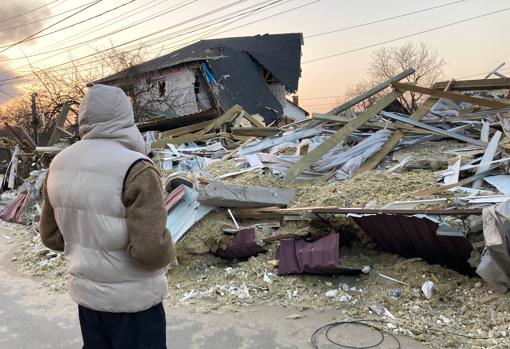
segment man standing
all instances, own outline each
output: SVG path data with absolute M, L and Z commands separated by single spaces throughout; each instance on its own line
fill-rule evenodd
M 147 156 L 146 145 L 134 123 L 132 108 L 125 93 L 119 88 L 96 84 L 85 96 L 79 110 L 78 123 L 81 140 L 58 154 L 51 163 L 44 191 L 45 198 L 41 216 L 40 233 L 42 241 L 48 248 L 64 252 L 70 277 L 70 295 L 78 305 L 81 329 L 85 349 L 119 348 L 166 348 L 166 320 L 162 302 L 167 290 L 166 267 L 175 257 L 170 234 L 165 229 L 166 219 L 159 173 Z

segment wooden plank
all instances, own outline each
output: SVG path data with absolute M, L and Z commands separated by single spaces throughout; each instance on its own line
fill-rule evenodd
M 313 114 L 312 118 L 316 120 L 329 122 L 333 122 L 337 123 L 346 124 L 354 119 L 354 117 L 349 117 L 342 115 L 329 114 L 313 113 Z M 377 122 L 368 122 L 363 125 L 363 128 L 368 128 L 381 129 L 386 127 L 386 123 L 379 121 L 375 121 Z
M 162 132 L 159 134 L 160 138 L 160 139 L 178 136 L 189 133 L 192 133 L 201 130 L 211 123 L 211 120 L 201 122 L 182 127 Z
M 313 164 L 334 147 L 353 132 L 395 100 L 403 94 L 397 91 L 393 91 L 393 92 L 384 97 L 369 108 L 363 112 L 359 114 L 357 118 L 353 120 L 337 131 L 331 136 L 289 168 L 284 178 L 284 182 L 288 182 L 293 180 L 299 176 L 302 172 L 311 168 Z
M 58 141 L 59 135 L 59 131 L 58 127 L 63 127 L 70 109 L 68 104 L 64 104 L 59 114 L 59 115 L 55 121 L 51 134 L 47 143 L 48 147 L 54 144 Z
M 371 122 L 369 121 L 361 126 L 359 129 L 403 129 L 407 131 L 412 132 L 425 134 L 429 134 L 437 135 L 437 133 L 421 129 L 405 124 L 401 123 L 397 123 L 391 124 L 386 122 L 380 121 Z M 344 125 L 353 120 L 355 117 L 343 117 L 342 115 L 338 115 L 324 114 L 314 113 L 313 118 L 317 120 L 325 121 L 329 121 Z
M 438 215 L 482 215 L 482 208 L 470 209 L 384 209 L 344 208 L 333 206 L 327 206 L 325 207 L 288 208 L 270 208 L 248 209 L 238 209 L 233 211 L 235 215 L 240 218 L 249 217 L 252 215 L 272 215 L 273 217 L 284 216 L 296 216 L 308 213 L 321 214 L 384 214 L 407 215 L 423 214 Z
M 255 116 L 259 114 L 254 115 L 253 116 L 247 113 L 246 114 L 242 116 L 256 127 L 265 127 L 267 126 L 256 118 L 257 117 Z
M 468 91 L 487 90 L 510 89 L 510 78 L 503 79 L 502 77 L 497 79 L 488 79 L 470 80 L 466 80 L 456 81 L 452 84 L 450 89 L 454 91 Z M 441 81 L 443 82 L 438 82 L 433 85 L 431 89 L 442 90 L 448 85 L 449 81 Z
M 227 123 L 232 123 L 236 118 L 240 116 L 240 115 L 243 110 L 241 106 L 237 105 L 235 105 L 224 113 L 223 115 L 215 119 L 207 126 L 202 130 L 198 132 L 201 134 L 205 134 L 215 130 L 216 129 L 221 128 L 221 126 Z
M 493 168 L 488 170 L 464 179 L 459 181 L 459 182 L 430 189 L 429 190 L 419 191 L 413 194 L 417 196 L 428 196 L 437 194 L 453 188 L 465 185 L 476 181 L 477 180 L 482 179 L 497 172 L 498 170 L 497 168 Z
M 71 137 L 72 137 L 76 136 L 72 133 L 68 131 L 64 128 L 59 126 L 55 127 L 61 132 Z
M 32 149 L 34 149 L 38 146 L 37 145 L 33 139 L 31 137 L 28 132 L 24 127 L 20 126 L 18 126 L 18 128 L 21 132 Z
M 221 159 L 223 160 L 227 160 L 231 158 L 237 154 L 244 146 L 255 140 L 255 137 L 251 137 L 249 138 L 240 144 L 240 146 L 235 149 L 232 150 Z
M 204 135 L 197 133 L 183 135 L 182 136 L 171 138 L 160 139 L 156 141 L 152 144 L 152 148 L 158 148 L 163 147 L 167 144 L 173 144 L 178 145 L 190 142 L 203 141 L 207 140 L 212 138 L 221 136 L 229 138 L 231 136 L 226 133 L 212 133 Z
M 364 100 L 374 95 L 388 87 L 393 83 L 399 81 L 415 72 L 414 68 L 408 68 L 401 73 L 379 84 L 364 92 L 358 96 L 343 104 L 333 109 L 329 114 L 338 114 L 350 108 Z
M 277 127 L 262 127 L 264 128 L 258 127 L 235 127 L 231 129 L 231 131 L 234 135 L 246 136 L 259 137 L 267 137 L 272 136 L 281 132 L 281 130 Z
M 446 130 L 433 126 L 402 116 L 391 113 L 385 113 L 384 116 L 398 121 L 410 124 L 417 127 L 423 128 L 430 131 L 447 136 L 448 137 L 452 138 L 472 144 L 483 147 L 487 146 L 487 143 L 481 141 L 477 139 L 475 139 L 453 132 Z
M 13 135 L 20 146 L 23 146 L 31 148 L 30 146 L 27 141 L 23 140 L 11 126 L 6 122 L 4 122 L 4 124 L 9 130 Z M 32 148 L 32 149 L 36 149 L 34 148 Z
M 495 109 L 501 109 L 510 107 L 510 104 L 492 100 L 473 97 L 462 94 L 436 90 L 419 86 L 408 84 L 401 83 L 395 82 L 397 83 L 393 83 L 393 87 L 398 90 L 402 91 L 406 91 L 415 92 L 431 96 L 442 98 L 449 99 L 456 102 L 463 102 L 470 103 L 476 105 L 483 106 Z
M 354 174 L 357 175 L 364 173 L 373 169 L 394 149 L 405 136 L 405 132 L 401 130 L 396 130 L 381 149 L 364 163 Z M 430 110 L 437 102 L 440 99 L 436 97 L 429 97 L 425 102 L 420 105 L 416 111 L 409 118 L 414 120 L 419 121 L 428 114 Z M 448 84 L 446 85 L 444 90 L 447 91 L 450 87 L 454 80 L 450 80 Z

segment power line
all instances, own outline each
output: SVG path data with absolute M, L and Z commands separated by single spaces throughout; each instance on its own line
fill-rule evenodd
M 315 34 L 304 37 L 307 38 L 311 38 L 318 37 L 330 34 L 349 30 L 366 26 L 383 22 L 404 17 L 437 9 L 468 1 L 469 0 L 460 0 L 456 1 L 420 10 L 409 12 L 391 17 L 389 17 L 377 20 L 356 25 L 348 27 L 341 28 L 325 32 Z
M 54 0 L 48 3 L 24 12 L 14 16 L 7 19 L 2 20 L 4 23 L 12 20 L 13 19 L 18 18 L 22 16 L 36 11 L 60 0 Z
M 20 28 L 33 24 L 41 22 L 46 20 L 49 19 L 57 17 L 66 13 L 68 13 L 80 8 L 86 6 L 91 3 L 88 3 L 75 8 L 71 9 L 61 12 L 57 14 L 54 14 L 50 16 L 42 18 L 28 22 L 9 27 L 1 28 L 0 27 L 0 32 L 2 32 Z M 95 2 L 95 0 L 91 2 Z
M 60 28 L 51 32 L 36 36 L 32 36 L 23 40 L 22 42 L 25 42 L 34 40 L 51 35 L 58 32 L 68 29 L 89 21 L 100 17 L 106 14 L 128 5 L 136 1 L 137 0 L 129 0 L 129 1 L 120 5 L 110 9 L 98 14 L 85 19 L 74 23 L 62 28 Z M 10 45 L 5 45 L 7 46 L 0 46 L 0 48 L 5 47 Z M 89 6 L 90 7 L 94 5 L 96 4 L 94 3 Z M 97 3 L 103 0 L 100 0 L 95 3 Z M 0 51 L 0 53 L 2 52 L 4 51 Z M 83 9 L 84 10 L 87 8 Z
M 311 2 L 294 8 L 277 13 L 270 16 L 265 17 L 239 26 L 237 27 L 231 28 L 227 30 L 216 33 L 217 35 L 220 34 L 227 32 L 256 23 L 269 19 L 273 18 L 282 14 L 284 14 L 306 7 L 319 2 L 323 0 L 316 0 Z
M 312 100 L 325 99 L 338 98 L 343 96 L 335 95 L 337 96 L 326 96 L 318 97 L 304 98 L 300 98 L 300 100 Z
M 32 55 L 7 59 L 1 60 L 0 61 L 10 61 L 24 59 L 61 51 L 66 49 L 79 47 L 87 44 L 101 39 L 121 32 L 147 22 L 151 20 L 155 19 L 189 5 L 198 0 L 186 0 L 171 8 L 152 17 L 148 17 L 133 24 L 129 25 L 117 30 L 112 31 L 95 38 L 87 40 L 83 42 L 77 43 L 64 47 L 44 52 L 32 54 Z M 54 57 L 60 55 L 58 54 L 47 58 Z M 38 62 L 46 60 L 46 58 L 39 61 Z M 15 69 L 22 68 L 19 67 Z M 25 65 L 21 67 L 25 67 Z
M 499 10 L 468 18 L 450 23 L 443 25 L 431 28 L 403 36 L 369 45 L 354 49 L 345 51 L 339 53 L 321 57 L 303 62 L 301 64 L 306 64 L 324 60 L 327 59 L 340 56 L 347 54 L 364 50 L 370 48 L 401 40 L 404 39 L 415 36 L 430 32 L 448 27 L 462 23 L 481 18 L 485 17 L 499 13 L 510 10 L 510 8 L 506 8 Z
M 238 0 L 231 3 L 212 10 L 200 15 L 165 28 L 132 40 L 123 43 L 101 51 L 81 57 L 75 60 L 82 60 L 113 49 L 123 46 L 154 35 L 182 25 L 210 15 L 240 4 L 249 0 Z M 69 61 L 44 69 L 45 70 L 49 70 L 75 62 L 73 61 Z M 2 82 L 13 80 L 18 80 L 22 78 L 33 74 L 29 73 L 21 76 L 19 76 L 9 79 L 0 80 Z M 262 2 L 262 3 L 267 2 L 267 0 Z M 277 0 L 278 2 L 283 0 Z
M 81 33 L 78 36 L 74 35 L 69 36 L 57 42 L 52 45 L 47 46 L 36 52 L 38 53 L 45 49 L 65 42 L 71 39 L 71 42 L 95 32 L 120 22 L 128 18 L 136 15 L 145 11 L 168 1 L 169 0 L 152 0 L 147 3 L 128 11 L 118 16 L 116 20 L 112 22 L 110 19 L 100 23 L 96 26 L 90 28 Z M 91 41 L 89 40 L 83 42 L 74 44 L 70 46 L 57 49 L 61 50 L 69 48 L 74 47 L 79 44 L 85 44 Z M 41 54 L 55 52 L 58 50 L 54 50 L 50 51 L 44 52 Z M 144 7 L 148 7 L 139 11 L 136 11 Z M 151 5 L 151 3 L 157 2 L 158 3 Z
M 0 53 L 2 53 L 11 48 L 24 42 L 46 30 L 80 13 L 97 4 L 103 0 L 97 0 L 97 1 L 78 11 L 53 24 L 38 31 L 15 43 L 8 45 L 7 47 L 0 51 Z M 6 46 L 1 46 L 4 47 Z
M 198 40 L 204 39 L 211 36 L 213 34 L 217 35 L 218 34 L 226 32 L 249 25 L 264 20 L 275 17 L 275 16 L 290 12 L 318 2 L 323 0 L 316 0 L 309 3 L 284 11 L 275 14 L 271 16 L 265 17 L 261 19 L 244 24 L 218 33 L 217 31 L 222 29 L 233 23 L 255 14 L 250 11 L 246 14 L 239 18 L 233 20 L 225 24 L 213 29 L 209 31 L 203 35 L 202 33 L 194 36 L 195 39 L 187 41 L 182 44 L 176 45 L 166 48 L 167 49 L 180 48 L 184 46 L 189 44 L 194 43 Z M 188 30 L 194 27 L 185 28 L 179 32 L 186 32 L 183 34 L 174 35 L 158 41 L 152 42 L 145 47 L 150 46 L 168 41 L 192 32 L 198 31 L 210 26 L 210 25 L 194 30 Z M 276 1 L 266 8 L 265 6 L 260 8 L 260 12 L 257 8 L 257 13 L 269 10 L 283 4 L 294 0 L 288 0 L 281 4 L 280 1 Z M 186 38 L 176 42 L 180 42 L 190 39 Z M 204 22 L 196 26 L 198 26 L 209 22 Z M 99 60 L 87 62 L 92 63 Z M 213 24 L 218 24 L 218 22 Z M 68 69 L 66 68 L 61 70 Z
M 203 14 L 173 25 L 149 34 L 143 36 L 103 50 L 90 54 L 84 56 L 76 59 L 76 60 L 80 60 L 94 56 L 98 54 L 106 52 L 126 45 L 168 30 L 196 20 L 221 11 L 240 4 L 249 0 L 238 0 L 231 3 Z M 62 66 L 73 62 L 75 61 L 69 61 L 44 69 L 46 70 L 50 70 L 54 68 Z M 25 76 L 21 76 L 13 79 L 18 79 L 32 74 L 26 74 Z M 0 82 L 7 81 L 5 80 L 0 80 Z M 262 2 L 262 3 L 267 2 L 267 0 Z M 283 0 L 276 0 L 277 2 Z
M 269 0 L 269 4 L 267 0 L 262 2 L 220 17 L 204 22 L 203 22 L 191 27 L 185 28 L 175 33 L 171 33 L 159 38 L 155 38 L 148 43 L 146 47 L 155 45 L 161 43 L 192 33 L 205 29 L 220 23 L 226 22 L 228 23 L 222 25 L 207 32 L 206 35 L 199 34 L 201 40 L 210 36 L 214 33 L 233 23 L 260 12 L 282 5 L 282 0 Z M 192 40 L 180 45 L 176 45 L 169 48 L 182 47 L 187 44 L 196 42 L 196 40 Z M 285 3 L 294 0 L 286 0 Z M 185 41 L 186 39 L 177 41 L 180 42 Z M 320 1 L 322 0 L 315 0 Z

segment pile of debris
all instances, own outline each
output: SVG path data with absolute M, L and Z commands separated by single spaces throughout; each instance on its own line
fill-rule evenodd
M 510 250 L 506 243 L 510 235 L 508 228 L 510 189 L 508 170 L 510 129 L 508 96 L 510 79 L 496 79 L 441 82 L 429 88 L 398 82 L 414 72 L 409 69 L 327 113 L 284 125 L 265 125 L 263 116 L 249 114 L 238 104 L 216 118 L 166 130 L 168 123 L 143 123 L 145 141 L 153 148 L 154 161 L 161 169 L 168 215 L 167 226 L 176 244 L 179 264 L 169 270 L 169 303 L 175 306 L 193 305 L 200 311 L 227 310 L 250 304 L 276 304 L 304 309 L 337 308 L 352 317 L 371 317 L 385 320 L 389 329 L 444 347 L 504 345 L 508 340 L 510 299 L 503 294 L 510 286 Z M 16 195 L 3 193 L 2 199 L 11 201 L 0 213 L 2 219 L 20 223 L 35 222 L 40 201 L 40 191 L 50 150 L 34 147 L 31 152 L 44 154 Z M 62 255 L 54 256 L 37 244 L 36 238 L 29 242 L 24 265 L 33 265 L 37 274 L 54 279 L 59 288 L 64 277 L 61 271 Z M 396 99 L 410 92 L 429 96 L 411 116 L 396 111 Z M 390 89 L 388 93 L 363 112 L 355 112 L 356 105 L 366 99 Z M 16 176 L 17 159 L 24 155 L 19 149 L 14 151 L 6 178 Z M 64 148 L 52 146 L 51 152 Z M 66 145 L 77 138 L 68 138 Z

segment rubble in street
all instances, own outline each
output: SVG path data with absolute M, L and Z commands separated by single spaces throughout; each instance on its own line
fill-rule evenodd
M 221 115 L 189 124 L 169 126 L 158 118 L 140 125 L 148 145 L 152 146 L 155 162 L 161 171 L 168 217 L 167 225 L 176 244 L 178 264 L 168 270 L 169 290 L 166 304 L 176 307 L 188 307 L 198 312 L 235 311 L 253 304 L 279 305 L 297 309 L 336 309 L 349 318 L 381 320 L 392 333 L 411 336 L 433 347 L 470 348 L 504 348 L 510 341 L 510 276 L 507 220 L 510 215 L 506 204 L 510 198 L 510 177 L 508 173 L 510 128 L 509 79 L 440 82 L 429 88 L 398 82 L 414 71 L 409 69 L 325 114 L 318 114 L 299 120 L 276 123 L 268 116 L 252 115 L 239 104 L 221 108 Z M 47 250 L 39 241 L 37 226 L 42 200 L 40 193 L 46 169 L 53 155 L 77 139 L 63 134 L 45 147 L 33 147 L 28 140 L 16 145 L 5 176 L 1 218 L 24 226 L 2 222 L 2 231 L 22 237 L 23 241 L 15 261 L 24 272 L 43 278 L 48 286 L 58 291 L 66 290 L 65 261 L 63 254 Z M 416 91 L 428 97 L 411 116 L 387 108 L 407 91 Z M 366 110 L 357 113 L 356 104 L 378 92 L 391 90 Z M 34 159 L 22 182 L 16 173 L 26 171 L 21 160 L 29 152 Z

